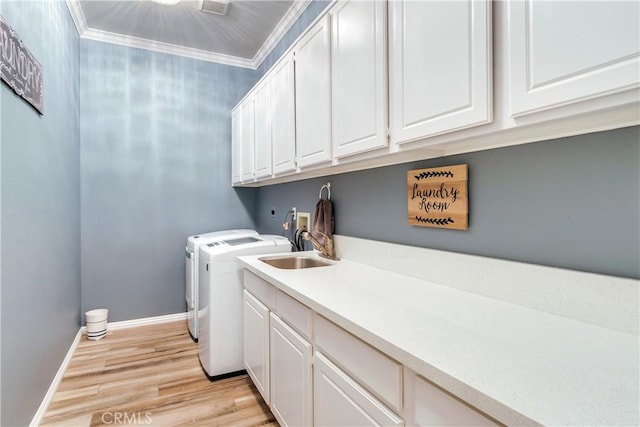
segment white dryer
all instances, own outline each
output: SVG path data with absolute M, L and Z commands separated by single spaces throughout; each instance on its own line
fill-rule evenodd
M 199 338 L 198 345 L 200 362 L 209 380 L 215 380 L 243 373 L 243 274 L 237 256 L 260 254 L 282 253 L 291 251 L 291 243 L 284 236 L 258 235 L 238 239 L 217 241 L 205 245 L 200 249 L 199 272 L 199 282 L 200 294 L 198 315 L 199 319 Z
M 233 230 L 225 230 L 190 236 L 187 238 L 187 245 L 185 249 L 185 293 L 187 308 L 188 330 L 193 340 L 198 342 L 198 318 L 197 314 L 198 300 L 198 272 L 199 250 L 202 245 L 216 241 L 227 239 L 244 237 L 258 234 L 255 230 L 247 229 L 235 229 Z

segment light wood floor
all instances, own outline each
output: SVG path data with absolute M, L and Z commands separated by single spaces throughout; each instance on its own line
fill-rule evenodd
M 101 341 L 90 341 L 83 337 L 74 354 L 61 383 L 44 417 L 42 426 L 71 426 L 75 427 L 137 425 L 166 426 L 197 425 L 208 426 L 279 426 L 248 377 L 244 375 L 210 383 L 199 364 L 197 346 L 189 337 L 185 321 L 157 325 L 110 331 Z

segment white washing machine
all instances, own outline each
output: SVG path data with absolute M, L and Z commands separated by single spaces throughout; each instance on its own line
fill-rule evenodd
M 200 362 L 209 380 L 215 380 L 243 373 L 243 275 L 237 257 L 242 255 L 283 253 L 291 251 L 291 243 L 284 236 L 258 235 L 238 239 L 217 241 L 205 245 L 200 249 L 199 272 L 200 301 L 198 314 L 199 318 L 199 338 L 198 345 Z
M 199 250 L 202 245 L 216 241 L 240 237 L 244 237 L 258 234 L 255 230 L 245 229 L 237 229 L 233 230 L 225 230 L 190 236 L 188 237 L 187 244 L 185 251 L 185 292 L 187 308 L 188 329 L 192 338 L 196 343 L 198 340 L 198 318 L 197 314 L 198 300 L 198 272 Z

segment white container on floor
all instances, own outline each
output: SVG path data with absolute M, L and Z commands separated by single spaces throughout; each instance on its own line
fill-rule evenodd
M 87 338 L 90 340 L 97 340 L 101 339 L 106 335 L 107 327 L 108 309 L 96 309 L 85 312 Z

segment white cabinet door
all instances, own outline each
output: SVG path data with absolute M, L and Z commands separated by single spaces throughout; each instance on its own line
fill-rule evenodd
M 312 426 L 312 368 L 311 364 L 312 350 L 311 345 L 286 324 L 277 316 L 271 313 L 270 317 L 271 325 L 271 340 L 270 359 L 271 381 L 271 409 L 279 423 L 284 427 L 293 426 Z
M 492 117 L 491 1 L 485 0 L 437 1 L 398 0 L 390 2 L 390 59 L 389 63 L 390 85 L 390 121 L 391 141 L 398 144 L 491 122 Z
M 240 106 L 240 134 L 241 160 L 242 182 L 249 182 L 254 180 L 254 144 L 255 140 L 254 125 L 254 101 L 253 96 L 249 96 Z
M 404 421 L 387 408 L 319 352 L 314 352 L 314 426 L 404 426 Z
M 296 153 L 295 118 L 294 68 L 293 57 L 291 53 L 273 67 L 270 78 L 271 88 L 272 142 L 273 146 L 273 174 L 278 175 L 296 170 L 295 157 Z
M 330 17 L 326 14 L 297 44 L 294 52 L 295 62 L 296 138 L 297 153 L 296 158 L 298 168 L 324 162 L 331 160 L 331 80 L 330 47 Z
M 244 328 L 244 366 L 255 385 L 258 390 L 267 404 L 270 402 L 270 392 L 269 351 L 269 309 L 261 303 L 249 293 L 245 289 L 244 294 L 243 314 Z
M 232 110 L 232 161 L 231 166 L 232 178 L 232 184 L 238 184 L 242 182 L 241 167 L 241 143 L 240 139 L 241 129 L 241 119 L 240 108 L 239 106 Z
M 387 146 L 387 89 L 386 26 L 387 4 L 381 1 L 346 0 L 338 2 L 331 10 L 332 31 L 331 35 L 332 73 L 332 121 L 333 157 L 338 158 Z
M 267 76 L 254 91 L 255 115 L 255 141 L 254 145 L 255 149 L 254 153 L 255 177 L 257 179 L 270 177 L 272 173 L 272 136 L 271 113 L 270 82 Z
M 639 86 L 640 76 L 640 32 L 639 28 L 640 4 L 637 0 L 617 1 L 549 1 L 527 0 L 508 2 L 509 38 L 509 75 L 511 114 L 515 116 L 547 109 L 622 91 Z

